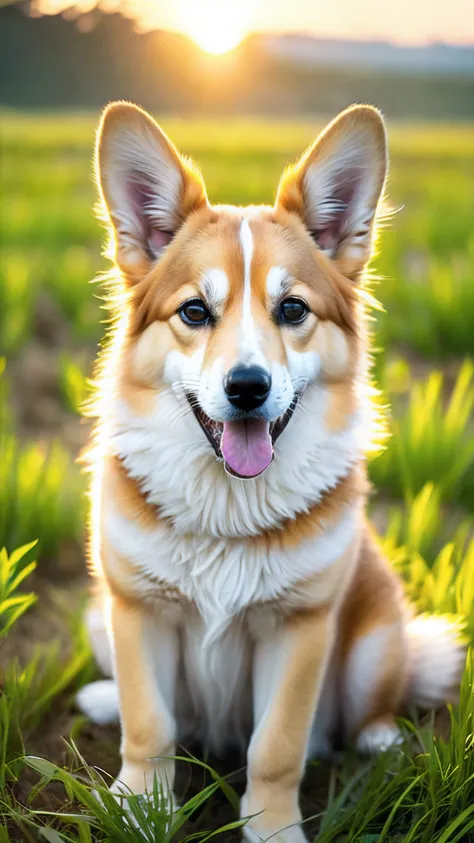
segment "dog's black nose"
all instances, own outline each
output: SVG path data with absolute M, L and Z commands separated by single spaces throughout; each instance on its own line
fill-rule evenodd
M 270 391 L 271 385 L 271 376 L 260 366 L 253 365 L 251 366 L 236 366 L 229 371 L 224 381 L 224 387 L 230 403 L 235 407 L 241 410 L 246 411 L 254 410 L 262 405 L 266 399 Z

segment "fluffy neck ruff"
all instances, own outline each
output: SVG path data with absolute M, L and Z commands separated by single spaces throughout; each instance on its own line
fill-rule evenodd
M 259 535 L 317 504 L 329 489 L 333 489 L 361 459 L 370 442 L 371 420 L 371 404 L 363 385 L 354 384 L 355 398 L 355 412 L 348 418 L 345 428 L 336 432 L 329 430 L 325 422 L 329 394 L 326 388 L 313 383 L 305 390 L 304 400 L 275 446 L 275 459 L 262 476 L 249 480 L 228 477 L 191 412 L 183 413 L 181 404 L 177 397 L 168 391 L 156 397 L 154 413 L 144 416 L 135 415 L 123 399 L 116 400 L 109 426 L 109 447 L 121 460 L 128 474 L 137 481 L 148 502 L 159 507 L 161 514 L 171 520 L 175 531 L 184 534 L 195 533 L 218 537 L 239 537 Z

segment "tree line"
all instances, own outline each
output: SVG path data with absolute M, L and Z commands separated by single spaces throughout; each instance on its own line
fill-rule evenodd
M 140 102 L 146 108 L 167 113 L 200 114 L 256 113 L 274 115 L 298 115 L 331 114 L 355 101 L 374 103 L 390 116 L 412 118 L 471 119 L 474 115 L 474 81 L 472 77 L 380 73 L 359 68 L 303 67 L 267 53 L 259 36 L 251 36 L 228 56 L 214 57 L 204 55 L 192 41 L 180 34 L 161 31 L 139 33 L 132 21 L 118 13 L 105 14 L 97 10 L 84 16 L 62 15 L 31 17 L 20 4 L 0 6 L 0 105 L 21 108 L 98 108 L 111 99 L 122 98 Z

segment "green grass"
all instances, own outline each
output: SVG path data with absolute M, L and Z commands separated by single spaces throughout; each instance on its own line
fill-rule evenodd
M 380 318 L 379 341 L 385 346 L 395 343 L 410 346 L 422 355 L 440 360 L 449 355 L 461 355 L 472 350 L 472 316 L 474 305 L 473 267 L 474 263 L 474 241 L 471 236 L 465 255 L 451 258 L 431 256 L 426 262 L 423 253 L 413 256 L 406 266 L 400 269 L 405 283 L 400 284 L 392 280 L 381 281 L 382 294 L 388 310 Z
M 457 616 L 462 620 L 468 631 L 470 640 L 474 640 L 474 519 L 464 517 L 446 525 L 447 513 L 441 501 L 440 488 L 429 482 L 424 486 L 416 497 L 403 506 L 392 506 L 382 546 L 404 581 L 407 595 L 420 611 Z M 443 534 L 448 533 L 449 541 L 443 544 Z
M 101 255 L 101 229 L 92 212 L 95 200 L 91 163 L 96 115 L 15 115 L 0 115 L 2 212 L 0 226 L 0 351 L 8 360 L 0 385 L 0 548 L 0 639 L 6 655 L 0 666 L 0 843 L 36 840 L 129 843 L 238 839 L 238 796 L 232 779 L 191 757 L 181 762 L 191 783 L 172 826 L 157 788 L 149 803 L 133 798 L 134 824 L 106 790 L 117 760 L 117 734 L 92 727 L 72 709 L 72 694 L 94 671 L 81 619 L 84 594 L 76 585 L 83 572 L 84 483 L 73 460 L 76 453 L 64 431 L 79 424 L 78 411 L 86 396 L 90 360 L 104 331 L 99 288 L 87 283 L 107 266 Z M 399 210 L 382 236 L 372 275 L 380 277 L 375 293 L 383 305 L 374 322 L 377 379 L 382 389 L 381 404 L 391 404 L 387 449 L 369 462 L 375 490 L 373 505 L 384 512 L 383 547 L 405 583 L 407 595 L 420 611 L 454 615 L 464 626 L 467 640 L 474 641 L 474 231 L 474 126 L 390 126 L 392 157 L 389 200 Z M 459 705 L 450 709 L 451 734 L 438 735 L 431 717 L 402 723 L 407 742 L 402 750 L 365 763 L 347 753 L 341 766 L 312 765 L 308 773 L 309 792 L 316 788 L 318 799 L 303 798 L 312 839 L 322 843 L 465 843 L 474 838 L 473 663 L 469 656 Z M 320 125 L 310 122 L 214 121 L 166 119 L 164 125 L 179 146 L 194 157 L 203 170 L 212 202 L 272 202 L 281 169 L 311 142 Z M 27 411 L 32 399 L 18 374 L 39 345 L 55 357 L 58 376 L 53 400 L 47 390 L 39 400 L 54 401 L 62 419 L 60 427 L 38 422 L 32 431 Z M 52 616 L 62 619 L 51 643 L 41 631 Z
M 443 373 L 434 369 L 424 382 L 415 381 L 410 384 L 408 394 L 402 395 L 391 394 L 389 381 L 386 396 L 393 406 L 393 414 L 390 427 L 392 435 L 385 446 L 384 452 L 371 463 L 371 477 L 378 488 L 386 487 L 391 495 L 412 499 L 428 481 L 437 482 L 441 496 L 447 500 L 459 500 L 474 512 L 474 497 L 466 493 L 465 482 L 474 471 L 474 437 L 473 420 L 474 398 L 474 362 L 467 358 L 461 366 L 456 382 L 448 397 L 443 396 Z M 405 376 L 410 379 L 410 368 L 405 365 Z
M 85 509 L 81 501 L 83 489 L 83 484 L 71 456 L 58 441 L 47 446 L 34 443 L 22 445 L 13 434 L 0 430 L 0 544 L 10 549 L 27 542 L 31 537 L 38 536 L 40 557 L 61 566 L 60 552 L 66 542 L 73 542 L 79 545 L 82 538 Z
M 73 466 L 71 457 L 59 443 L 54 443 L 46 449 L 40 445 L 33 444 L 21 446 L 13 436 L 4 436 L 1 444 L 0 501 L 0 540 L 10 548 L 34 535 L 40 536 L 40 546 L 42 557 L 57 552 L 63 539 L 81 539 L 84 510 L 78 503 L 82 489 L 82 485 Z
M 75 413 L 79 414 L 82 412 L 88 396 L 89 387 L 87 379 L 82 368 L 68 355 L 65 352 L 60 359 L 60 385 L 64 403 L 67 408 Z
M 83 540 L 83 529 L 86 511 L 84 496 L 85 485 L 71 453 L 58 441 L 22 442 L 15 432 L 14 415 L 11 410 L 11 398 L 4 358 L 0 358 L 0 545 L 10 551 L 33 540 L 38 545 L 36 549 L 43 563 L 47 563 L 58 570 L 63 568 L 63 556 L 67 547 L 75 546 L 79 550 Z M 60 375 L 60 388 L 64 403 L 76 414 L 79 410 L 79 405 L 85 397 L 86 387 L 84 376 L 78 366 L 64 353 L 61 358 Z
M 16 549 L 10 556 L 4 546 L 0 551 L 0 638 L 6 636 L 9 630 L 24 613 L 36 600 L 36 594 L 20 592 L 19 587 L 23 581 L 33 572 L 37 563 L 33 561 L 26 565 L 22 564 L 24 558 L 37 542 Z

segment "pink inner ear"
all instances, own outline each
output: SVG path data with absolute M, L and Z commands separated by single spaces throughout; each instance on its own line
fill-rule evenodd
M 148 242 L 149 246 L 153 252 L 158 252 L 171 241 L 173 235 L 169 232 L 161 231 L 154 229 L 150 234 L 148 238 Z
M 153 188 L 145 182 L 143 176 L 138 173 L 133 173 L 130 178 L 127 185 L 128 193 L 134 213 L 142 233 L 144 244 L 150 251 L 154 255 L 160 252 L 162 248 L 170 242 L 173 236 L 171 232 L 167 231 L 163 231 L 155 227 L 156 223 L 153 220 L 153 205 L 154 201 Z
M 344 226 L 355 202 L 361 178 L 359 170 L 354 168 L 344 172 L 339 181 L 334 185 L 330 195 L 319 204 L 319 215 L 321 223 L 313 232 L 313 236 L 320 249 L 332 252 L 336 250 L 341 240 Z
M 320 249 L 324 251 L 333 251 L 337 246 L 339 242 L 339 238 L 340 222 L 339 221 L 332 227 L 329 226 L 325 229 L 314 233 L 314 237 Z

